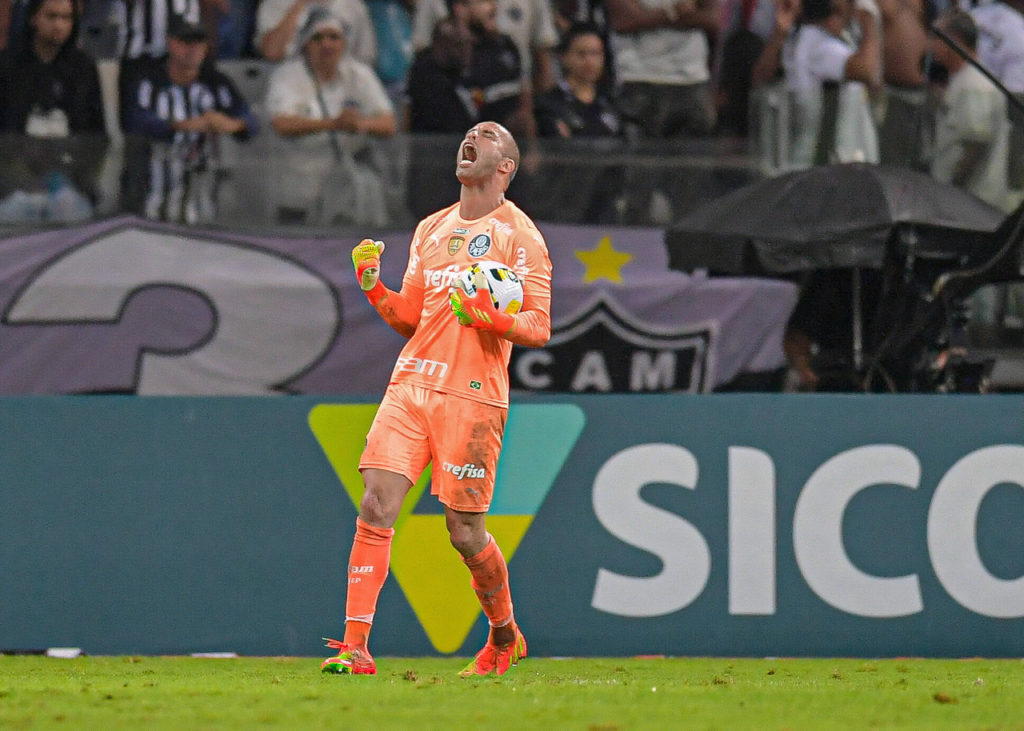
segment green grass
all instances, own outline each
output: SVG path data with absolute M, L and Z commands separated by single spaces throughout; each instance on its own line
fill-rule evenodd
M 378 676 L 322 676 L 315 658 L 204 659 L 176 657 L 89 657 L 62 659 L 33 656 L 0 656 L 0 728 L 115 728 L 178 729 L 286 728 L 412 729 L 603 729 L 827 729 L 831 728 L 1024 729 L 1024 662 L 1017 660 L 973 660 L 737 659 L 715 658 L 639 659 L 528 659 L 504 678 L 464 680 L 455 676 L 466 660 L 455 658 L 378 658 Z

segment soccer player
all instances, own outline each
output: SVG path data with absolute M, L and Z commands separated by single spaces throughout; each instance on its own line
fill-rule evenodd
M 328 640 L 328 646 L 340 651 L 320 665 L 324 672 L 374 674 L 377 668 L 367 646 L 377 600 L 387 575 L 394 524 L 407 493 L 429 462 L 433 464 L 431 491 L 443 504 L 450 540 L 468 567 L 474 588 L 490 626 L 488 641 L 460 675 L 502 675 L 527 654 L 526 642 L 515 621 L 506 562 L 493 537 L 486 531 L 485 516 L 491 501 L 508 405 L 508 365 L 512 344 L 540 347 L 550 338 L 551 265 L 545 241 L 533 222 L 504 195 L 519 166 L 518 146 L 507 128 L 490 121 L 476 124 L 466 134 L 458 150 L 456 174 L 461 184 L 460 201 L 421 220 L 414 233 L 400 292 L 389 290 L 379 280 L 379 259 L 385 244 L 365 239 L 351 254 L 359 283 L 371 304 L 390 326 L 409 339 L 396 362 L 385 395 L 368 434 L 359 466 L 365 486 L 349 562 L 344 641 Z M 514 315 L 495 310 L 486 287 L 478 287 L 474 297 L 455 285 L 458 274 L 475 261 L 494 260 L 512 267 L 524 286 L 523 308 Z

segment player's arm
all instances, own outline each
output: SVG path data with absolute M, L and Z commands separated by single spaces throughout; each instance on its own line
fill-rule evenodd
M 512 327 L 503 337 L 515 344 L 530 347 L 542 347 L 549 341 L 551 333 L 550 304 L 550 286 L 546 298 L 532 297 L 524 295 L 525 305 L 534 309 L 524 309 L 512 316 L 514 321 Z
M 540 297 L 529 298 L 524 292 L 524 307 L 530 307 L 514 314 L 506 313 L 495 309 L 483 273 L 478 272 L 473 295 L 468 292 L 460 280 L 450 291 L 450 306 L 460 325 L 495 334 L 515 344 L 533 347 L 543 346 L 550 337 L 550 290 L 546 300 Z
M 541 238 L 536 240 L 529 236 L 525 236 L 520 239 L 521 248 L 525 249 L 527 270 L 522 276 L 524 289 L 523 308 L 514 315 L 514 327 L 505 338 L 515 344 L 531 347 L 543 347 L 551 337 L 551 283 L 552 269 L 546 246 Z
M 389 326 L 404 337 L 411 337 L 418 325 L 422 308 L 422 291 L 396 292 L 385 287 L 380 280 L 380 257 L 385 247 L 384 242 L 365 239 L 352 250 L 352 259 L 357 279 L 366 297 Z

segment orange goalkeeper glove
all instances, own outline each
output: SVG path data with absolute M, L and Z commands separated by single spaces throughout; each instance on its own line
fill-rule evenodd
M 514 328 L 515 320 L 513 316 L 497 309 L 491 297 L 485 274 L 481 271 L 477 271 L 473 280 L 475 291 L 471 296 L 464 283 L 460 278 L 450 290 L 450 307 L 462 326 L 493 332 L 501 336 L 508 334 Z
M 363 239 L 352 251 L 352 260 L 357 279 L 362 290 L 372 304 L 376 305 L 386 294 L 386 290 L 379 280 L 380 264 L 380 257 L 386 247 L 382 241 L 375 241 L 368 239 Z

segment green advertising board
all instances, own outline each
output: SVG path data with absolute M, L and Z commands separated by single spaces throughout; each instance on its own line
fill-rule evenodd
M 614 655 L 1023 656 L 1024 647 L 1024 399 L 1016 396 L 718 395 L 520 397 L 511 408 L 489 526 L 509 559 L 517 615 L 537 655 Z M 345 569 L 361 487 L 356 463 L 377 404 L 302 397 L 207 398 L 92 396 L 0 399 L 0 650 L 74 645 L 94 654 L 220 652 L 317 656 L 323 636 L 338 636 L 344 613 Z M 378 608 L 373 649 L 378 655 L 472 653 L 487 633 L 464 566 L 448 543 L 442 511 L 428 489 L 429 473 L 414 486 L 398 522 L 391 571 Z

